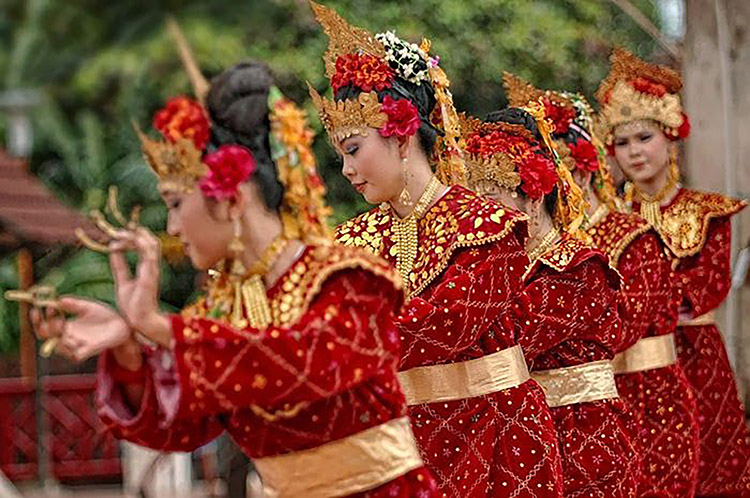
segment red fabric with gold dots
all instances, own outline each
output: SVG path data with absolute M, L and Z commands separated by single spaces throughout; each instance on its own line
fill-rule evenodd
M 528 261 L 523 246 L 525 225 L 518 214 L 461 187 L 453 186 L 418 222 L 419 245 L 413 279 L 420 291 L 406 304 L 397 322 L 403 350 L 400 370 L 421 366 L 460 362 L 485 356 L 515 345 L 516 326 L 513 309 L 520 296 L 522 275 Z M 531 379 L 517 387 L 475 398 L 411 406 L 410 415 L 422 456 L 437 479 L 441 495 L 454 498 L 506 497 L 531 498 L 562 497 L 562 479 L 554 427 L 541 388 Z M 367 247 L 393 262 L 389 213 L 375 209 L 339 227 L 338 241 Z
M 538 260 L 527 274 L 523 301 L 517 315 L 522 326 L 519 342 L 533 371 L 559 368 L 602 360 L 611 360 L 627 341 L 618 312 L 618 279 L 616 273 L 611 270 L 603 253 L 566 236 Z M 633 443 L 637 430 L 634 417 L 622 399 L 611 399 L 551 408 L 560 446 L 564 481 L 564 496 L 571 498 L 587 497 L 630 498 L 635 496 L 639 470 L 639 458 Z
M 698 469 L 698 433 L 695 398 L 680 364 L 667 367 L 640 372 L 616 375 L 616 380 L 620 396 L 626 401 L 636 417 L 640 431 L 634 441 L 641 457 L 641 474 L 638 486 L 638 496 L 644 498 L 693 498 L 696 489 Z M 671 266 L 671 258 L 656 234 L 645 221 L 633 214 L 610 212 L 603 220 L 587 231 L 597 247 L 607 248 L 607 252 L 622 277 L 620 314 L 628 343 L 632 344 L 640 338 L 674 333 L 676 325 L 679 298 Z M 600 242 L 609 239 L 619 241 L 619 246 Z
M 721 333 L 716 325 L 679 327 L 677 337 L 680 362 L 695 393 L 698 410 L 698 423 L 700 430 L 700 459 L 697 496 L 750 497 L 750 433 L 747 427 L 745 409 L 739 398 L 736 382 L 726 351 Z M 731 283 L 730 254 L 731 226 L 729 216 L 710 220 L 704 244 L 697 255 L 681 259 L 676 271 L 678 285 L 684 299 L 683 304 L 691 309 L 694 316 L 699 316 L 717 308 L 724 300 L 729 292 Z M 675 202 L 685 202 L 679 198 Z
M 99 370 L 98 400 L 100 416 L 117 437 L 160 450 L 191 451 L 227 430 L 250 458 L 268 457 L 316 447 L 406 415 L 407 408 L 395 376 L 400 344 L 393 320 L 393 306 L 400 299 L 391 281 L 358 267 L 332 272 L 312 299 L 299 320 L 288 326 L 272 326 L 262 330 L 247 328 L 239 331 L 219 320 L 173 316 L 172 325 L 175 335 L 175 351 L 155 350 L 147 353 L 147 383 L 142 405 L 136 414 L 128 407 L 118 386 L 108 374 L 110 358 L 104 355 Z M 377 488 L 354 496 L 366 498 L 438 496 L 435 481 L 423 466 Z M 284 290 L 290 271 L 268 293 L 270 301 Z M 308 248 L 302 258 L 313 257 L 313 249 Z

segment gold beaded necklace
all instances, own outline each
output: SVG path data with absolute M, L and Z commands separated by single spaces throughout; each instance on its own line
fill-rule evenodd
M 632 205 L 633 199 L 637 199 L 640 203 L 640 215 L 654 227 L 658 229 L 661 225 L 662 218 L 661 213 L 661 203 L 674 191 L 675 187 L 679 187 L 679 167 L 677 161 L 676 149 L 670 150 L 670 167 L 667 181 L 663 188 L 654 196 L 650 196 L 637 188 L 634 183 L 628 182 L 625 187 L 625 195 L 627 203 Z
M 528 252 L 529 259 L 531 265 L 548 250 L 550 249 L 559 236 L 559 230 L 556 228 L 552 228 L 542 239 L 538 245 L 533 249 Z
M 418 221 L 430 207 L 439 191 L 443 186 L 437 178 L 433 175 L 418 202 L 410 214 L 403 218 L 393 217 L 392 229 L 394 245 L 391 251 L 395 253 L 397 270 L 403 281 L 406 297 L 410 297 L 411 276 L 418 250 Z
M 290 242 L 282 233 L 274 239 L 252 266 L 246 278 L 234 280 L 234 301 L 232 309 L 232 322 L 235 327 L 243 328 L 249 325 L 254 328 L 264 328 L 271 324 L 272 317 L 263 278 L 278 257 L 286 248 Z

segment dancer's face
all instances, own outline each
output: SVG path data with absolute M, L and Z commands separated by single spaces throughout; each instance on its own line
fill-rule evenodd
M 632 181 L 646 183 L 667 174 L 669 162 L 669 151 L 670 141 L 655 122 L 648 120 L 641 120 L 617 126 L 614 131 L 614 145 L 615 159 L 626 176 Z
M 192 193 L 186 193 L 174 191 L 166 191 L 162 193 L 163 197 L 168 209 L 168 217 L 167 230 L 169 234 L 180 239 L 193 265 L 200 270 L 205 270 L 213 267 L 222 260 L 228 257 L 228 247 L 233 235 L 233 227 L 230 210 L 233 209 L 229 201 L 215 201 L 206 199 L 200 189 L 196 188 Z
M 404 187 L 404 179 L 402 159 L 402 154 L 398 139 L 393 137 L 385 138 L 380 135 L 376 129 L 368 128 L 366 135 L 353 135 L 334 145 L 343 159 L 342 173 L 369 204 L 379 204 L 397 199 Z

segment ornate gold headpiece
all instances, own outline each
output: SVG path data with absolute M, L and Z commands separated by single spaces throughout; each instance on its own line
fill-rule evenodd
M 310 0 L 310 5 L 316 19 L 322 26 L 329 39 L 329 45 L 324 57 L 327 75 L 329 79 L 333 77 L 336 71 L 336 61 L 339 56 L 354 53 L 366 53 L 384 59 L 386 55 L 384 46 L 372 34 L 365 30 L 351 25 L 334 10 Z
M 494 153 L 486 154 L 468 147 L 465 152 L 467 184 L 471 189 L 482 193 L 486 193 L 487 184 L 494 185 L 513 191 L 521 184 L 521 179 L 516 162 L 521 159 L 517 156 L 525 151 L 510 147 L 504 150 Z M 534 139 L 523 126 L 500 122 L 494 123 L 489 123 L 462 113 L 458 116 L 464 142 L 472 142 L 484 136 L 488 136 L 495 132 L 500 132 L 525 138 L 530 142 Z M 529 149 L 528 153 L 533 154 Z
M 546 107 L 540 98 L 539 102 L 531 103 L 524 108 L 536 119 L 540 133 L 547 148 L 555 160 L 558 177 L 558 194 L 555 212 L 555 221 L 562 229 L 571 234 L 584 238 L 585 234 L 581 229 L 585 216 L 587 206 L 580 188 L 573 179 L 570 170 L 562 163 L 554 145 L 552 135 L 552 122 L 546 114 Z
M 507 97 L 513 106 L 523 107 L 540 102 L 540 99 L 548 101 L 554 105 L 573 112 L 571 124 L 576 126 L 589 140 L 597 152 L 598 168 L 596 172 L 597 193 L 603 201 L 612 204 L 616 197 L 614 183 L 609 166 L 606 160 L 606 152 L 594 129 L 594 112 L 590 105 L 582 95 L 573 93 L 538 89 L 529 82 L 508 72 L 503 72 L 503 79 Z M 575 158 L 571 154 L 571 149 L 565 141 L 558 138 L 550 141 L 559 159 L 571 172 L 576 166 Z
M 202 151 L 198 150 L 192 140 L 183 137 L 173 143 L 163 140 L 153 140 L 143 133 L 134 121 L 133 126 L 140 141 L 143 154 L 146 161 L 159 179 L 159 187 L 161 191 L 169 191 L 192 192 L 196 186 L 198 181 L 206 175 L 207 169 L 202 160 Z
M 281 216 L 286 237 L 290 239 L 300 239 L 309 241 L 330 236 L 327 219 L 331 211 L 325 201 L 326 187 L 318 175 L 315 157 L 312 151 L 312 143 L 315 135 L 308 124 L 305 112 L 284 96 L 277 88 L 273 87 L 269 94 L 269 119 L 271 123 L 271 134 L 270 139 L 274 161 L 277 167 L 279 179 L 284 187 L 284 196 L 281 208 Z
M 388 117 L 382 110 L 382 106 L 378 99 L 377 95 L 374 91 L 367 93 L 360 93 L 356 99 L 350 99 L 342 101 L 334 101 L 323 97 L 308 83 L 309 92 L 314 104 L 318 111 L 322 122 L 331 140 L 335 144 L 353 135 L 367 135 L 367 128 L 379 129 L 387 123 Z
M 690 130 L 680 100 L 679 93 L 682 87 L 682 79 L 677 72 L 664 66 L 647 63 L 625 49 L 617 47 L 610 58 L 611 66 L 610 73 L 600 86 L 596 94 L 597 99 L 601 105 L 599 120 L 600 134 L 606 138 L 607 143 L 611 143 L 613 129 L 618 125 L 641 120 L 653 120 L 660 124 L 667 135 L 673 138 L 685 138 Z
M 529 103 L 536 102 L 541 98 L 547 99 L 551 103 L 567 110 L 574 111 L 573 103 L 558 92 L 548 91 L 538 89 L 529 82 L 518 76 L 504 70 L 502 77 L 506 94 L 510 105 L 516 107 L 526 107 Z

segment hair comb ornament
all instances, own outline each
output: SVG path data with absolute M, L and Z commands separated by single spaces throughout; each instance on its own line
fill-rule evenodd
M 516 167 L 516 163 L 526 152 L 533 154 L 530 150 L 525 150 L 515 145 L 512 140 L 512 136 L 531 138 L 527 130 L 521 126 L 501 122 L 495 123 L 488 123 L 465 114 L 459 114 L 459 123 L 464 135 L 464 141 L 467 145 L 466 156 L 467 183 L 472 188 L 482 191 L 482 184 L 489 183 L 514 191 L 521 183 L 521 179 Z
M 483 194 L 491 193 L 496 186 L 509 190 L 513 196 L 519 187 L 530 199 L 538 199 L 552 191 L 557 180 L 554 162 L 539 146 L 538 142 L 524 126 L 500 121 L 496 122 L 487 122 L 471 117 L 459 114 L 461 127 L 464 133 L 465 152 L 469 187 Z

